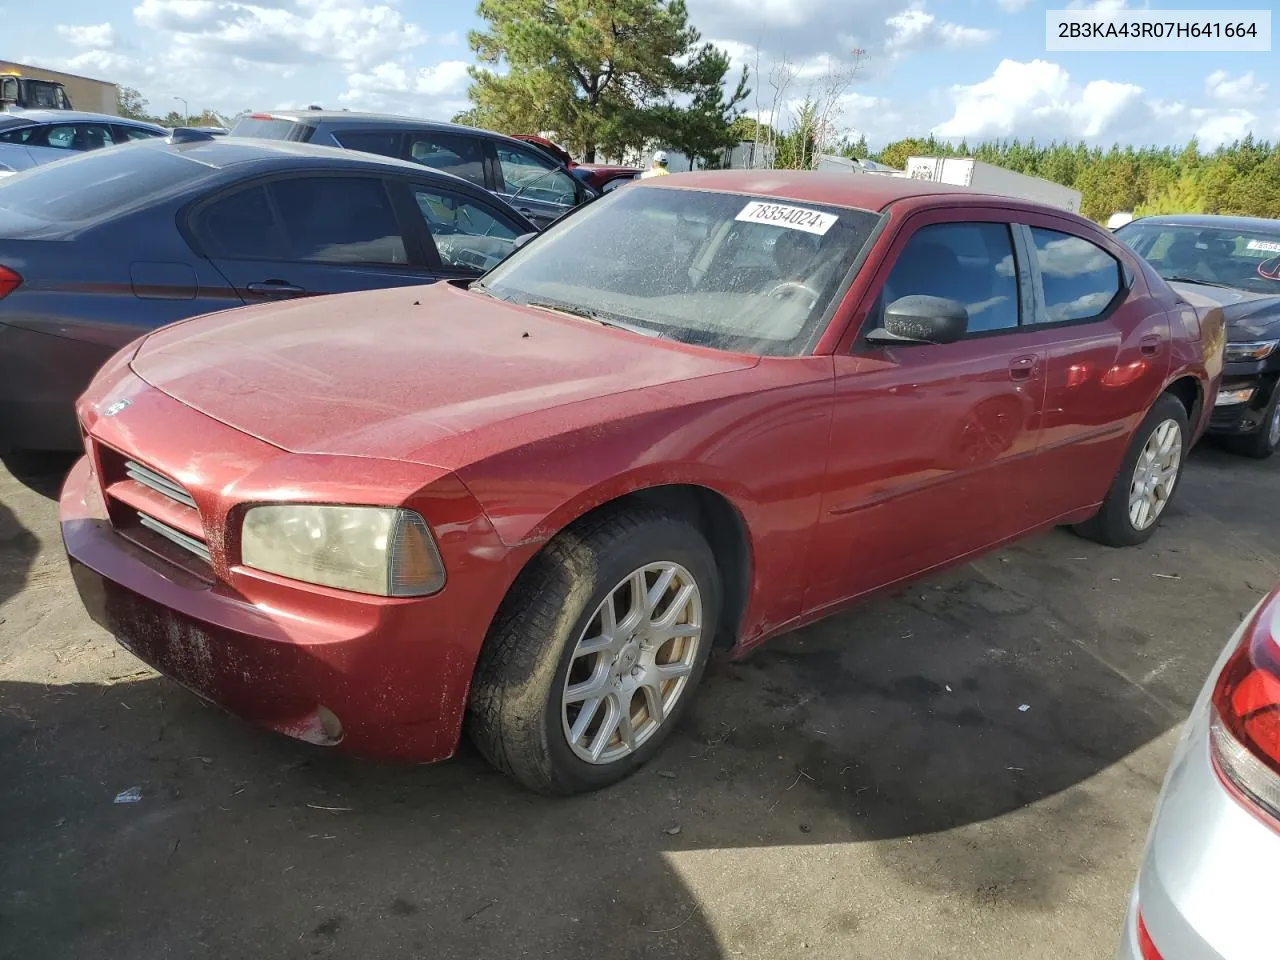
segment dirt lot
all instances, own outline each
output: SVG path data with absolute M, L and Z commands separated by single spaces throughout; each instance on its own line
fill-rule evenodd
M 1230 629 L 1280 574 L 1280 463 L 1247 463 L 1208 447 L 1196 451 L 1165 527 L 1146 548 L 1112 552 L 1058 531 L 770 644 L 745 663 L 716 665 L 690 718 L 651 767 L 618 788 L 559 802 L 526 795 L 468 752 L 443 766 L 406 768 L 359 763 L 249 728 L 155 676 L 82 615 L 61 556 L 53 498 L 65 463 L 26 459 L 0 471 L 0 958 L 554 957 L 1104 958 L 1112 954 L 1147 823 L 1177 728 Z M 138 786 L 139 803 L 112 802 Z

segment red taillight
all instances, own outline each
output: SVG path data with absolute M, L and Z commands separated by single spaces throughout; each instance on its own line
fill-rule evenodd
M 0 299 L 2 299 L 18 287 L 23 281 L 20 275 L 6 267 L 0 265 Z
M 1156 948 L 1148 932 L 1140 912 L 1137 919 L 1137 932 L 1140 957 L 1144 960 L 1164 960 Z
M 1274 593 L 1256 612 L 1245 628 L 1238 646 L 1230 655 L 1217 680 L 1212 697 L 1213 709 L 1210 720 L 1210 740 L 1214 764 L 1223 780 L 1255 812 L 1265 814 L 1272 826 L 1280 830 L 1280 646 L 1277 641 L 1280 637 L 1280 603 Z

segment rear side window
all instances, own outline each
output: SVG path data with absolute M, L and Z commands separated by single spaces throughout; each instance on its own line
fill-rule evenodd
M 309 141 L 316 127 L 293 120 L 254 116 L 245 116 L 236 122 L 230 134 L 235 136 L 277 140 L 283 140 L 303 142 Z
M 484 152 L 480 138 L 427 131 L 415 131 L 408 134 L 408 157 L 417 163 L 453 174 L 480 186 L 484 187 Z
M 128 126 L 121 126 L 115 128 L 117 132 L 116 141 L 121 143 L 130 141 L 152 139 L 163 136 L 165 134 L 144 128 Z
M 99 149 L 114 144 L 114 139 L 108 126 L 103 124 L 59 124 L 48 127 L 42 142 L 38 144 L 52 148 L 73 150 L 80 152 Z M 38 142 L 33 139 L 33 146 Z
M 1104 312 L 1122 289 L 1121 266 L 1113 256 L 1087 240 L 1069 234 L 1033 227 L 1031 231 L 1041 274 L 1048 323 L 1092 319 Z
M 408 260 L 401 230 L 383 182 L 374 178 L 317 177 L 284 180 L 273 183 L 270 187 L 290 249 L 291 259 L 335 263 L 406 264 Z
M 203 243 L 204 251 L 209 257 L 239 259 L 285 259 L 285 253 L 264 186 L 257 186 L 233 193 L 205 206 L 198 216 L 196 229 Z
M 882 292 L 885 306 L 904 296 L 925 295 L 954 300 L 965 306 L 969 315 L 968 332 L 975 333 L 1016 328 L 1019 323 L 1019 291 L 1009 225 L 1001 223 L 969 222 L 936 224 L 923 227 L 913 234 L 899 256 Z
M 84 222 L 108 213 L 120 213 L 136 209 L 165 195 L 176 192 L 210 174 L 209 168 L 163 149 L 141 146 L 125 150 L 111 150 L 68 155 L 66 159 L 0 180 L 0 208 L 50 222 Z
M 334 134 L 335 139 L 345 148 L 390 157 L 402 157 L 403 133 L 396 131 L 347 131 Z

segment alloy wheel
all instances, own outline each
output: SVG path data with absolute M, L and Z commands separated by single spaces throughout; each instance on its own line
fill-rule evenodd
M 1166 419 L 1157 425 L 1151 433 L 1138 458 L 1131 482 L 1129 502 L 1129 520 L 1135 530 L 1142 531 L 1152 526 L 1160 516 L 1172 495 L 1178 476 L 1182 453 L 1182 429 L 1176 420 Z
M 675 562 L 657 562 L 635 570 L 615 586 L 596 609 L 574 648 L 562 696 L 562 724 L 565 738 L 576 756 L 591 764 L 609 764 L 632 754 L 659 730 L 686 689 L 704 639 L 702 597 L 696 581 L 686 568 Z

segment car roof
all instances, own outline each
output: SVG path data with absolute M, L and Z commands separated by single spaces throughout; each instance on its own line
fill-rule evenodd
M 669 188 L 697 188 L 807 202 L 829 204 L 879 212 L 895 202 L 931 196 L 949 196 L 976 199 L 998 199 L 1001 204 L 1024 209 L 1040 209 L 1078 219 L 1082 219 L 1060 208 L 1019 198 L 1008 198 L 971 188 L 901 177 L 833 171 L 765 170 L 717 170 L 674 174 L 642 181 L 646 187 Z
M 282 165 L 323 166 L 338 163 L 349 169 L 392 170 L 445 179 L 451 182 L 462 182 L 477 191 L 484 192 L 467 181 L 446 172 L 409 161 L 330 146 L 289 141 L 208 135 L 194 140 L 174 142 L 170 137 L 146 140 L 130 145 L 128 149 L 151 149 L 168 151 L 211 168 L 222 169 L 248 163 Z
M 155 124 L 111 115 L 72 110 L 40 109 L 23 109 L 0 114 L 0 122 L 4 126 L 15 126 L 21 123 L 82 122 L 115 123 L 136 126 L 157 130 L 165 129 Z
M 235 119 L 261 119 L 266 118 L 320 124 L 342 124 L 351 129 L 391 127 L 400 127 L 448 133 L 464 133 L 531 147 L 547 152 L 537 144 L 519 140 L 490 130 L 442 121 L 436 121 L 398 115 L 335 110 L 280 110 L 254 112 Z
M 1188 214 L 1173 214 L 1171 215 L 1158 215 L 1135 218 L 1130 224 L 1140 224 L 1205 227 L 1245 230 L 1259 230 L 1280 232 L 1280 220 L 1257 217 L 1222 215 Z

